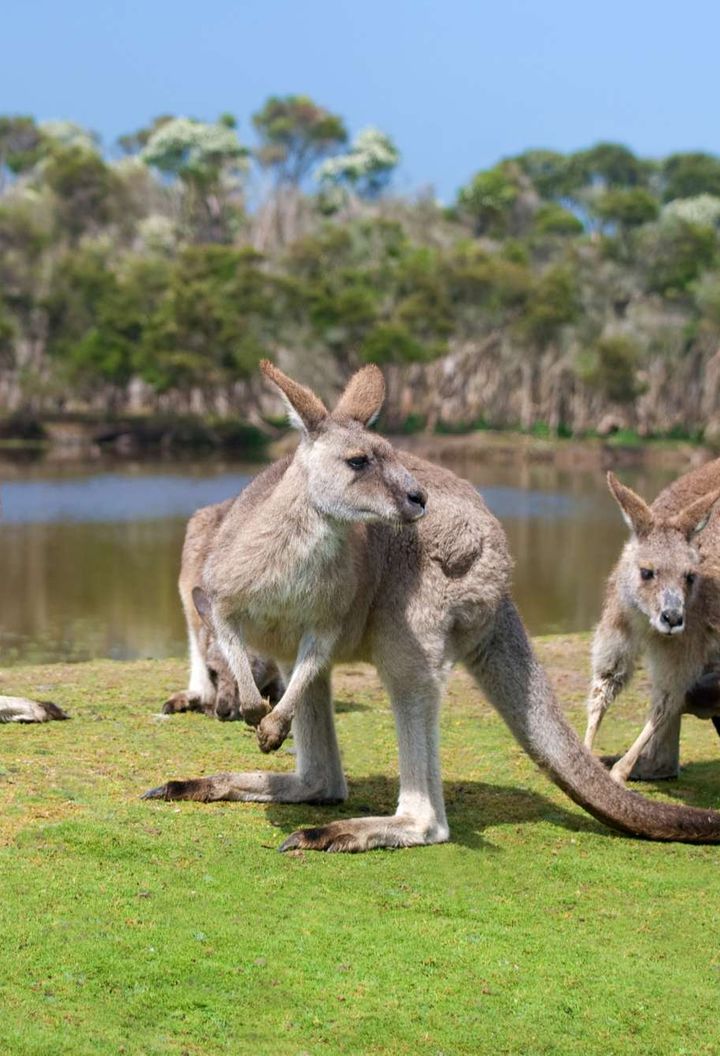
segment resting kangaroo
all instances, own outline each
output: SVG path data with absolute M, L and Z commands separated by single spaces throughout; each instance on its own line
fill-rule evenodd
M 605 823 L 629 833 L 662 840 L 720 841 L 720 813 L 652 802 L 617 785 L 584 748 L 561 713 L 509 594 L 511 564 L 504 532 L 474 488 L 449 471 L 407 454 L 399 456 L 387 441 L 367 430 L 380 411 L 385 391 L 381 371 L 366 366 L 351 379 L 332 414 L 315 394 L 266 362 L 262 372 L 280 388 L 301 438 L 296 454 L 266 469 L 230 506 L 208 542 L 202 582 L 217 639 L 239 685 L 241 706 L 255 718 L 263 709 L 248 662 L 248 647 L 277 658 L 283 671 L 292 671 L 283 698 L 258 724 L 259 744 L 265 751 L 280 746 L 292 719 L 296 753 L 295 773 L 249 772 L 171 781 L 144 794 L 150 799 L 235 800 L 309 802 L 344 800 L 348 794 L 335 734 L 330 687 L 331 665 L 348 659 L 373 662 L 390 692 L 399 743 L 400 794 L 395 815 L 341 820 L 293 833 L 280 848 L 349 851 L 439 843 L 449 838 L 440 774 L 438 716 L 443 686 L 454 662 L 464 662 L 527 751 L 573 799 Z
M 678 775 L 680 722 L 684 711 L 706 719 L 720 713 L 717 676 L 712 667 L 720 658 L 720 518 L 715 505 L 720 497 L 720 459 L 692 471 L 664 490 L 650 507 L 610 473 L 607 481 L 632 533 L 610 577 L 603 612 L 595 634 L 592 653 L 593 674 L 588 703 L 588 724 L 584 742 L 590 750 L 605 712 L 629 680 L 640 652 L 645 654 L 652 682 L 651 706 L 648 721 L 632 746 L 612 767 L 611 776 L 620 783 L 631 777 L 646 779 L 674 777 Z
M 203 565 L 213 536 L 234 501 L 227 501 L 202 508 L 191 517 L 186 530 L 178 585 L 188 630 L 190 661 L 190 676 L 188 689 L 174 694 L 164 703 L 163 712 L 167 714 L 190 711 L 200 711 L 225 721 L 241 718 L 241 709 L 237 683 L 214 634 L 205 597 L 200 588 Z M 265 694 L 271 704 L 275 704 L 281 697 L 284 688 L 275 663 L 253 656 L 250 661 L 254 679 L 259 692 Z M 257 719 L 268 711 L 270 707 L 261 707 Z
M 70 717 L 56 705 L 50 702 L 39 702 L 25 698 L 5 696 L 0 696 L 0 723 L 40 723 L 55 720 L 65 720 Z

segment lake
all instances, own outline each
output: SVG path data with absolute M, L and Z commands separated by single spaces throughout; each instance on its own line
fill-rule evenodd
M 111 657 L 121 659 L 184 655 L 184 626 L 176 584 L 186 518 L 198 507 L 236 494 L 258 470 L 258 466 L 216 459 L 176 462 L 105 462 L 77 465 L 20 459 L 0 461 L 0 658 L 3 664 Z M 458 470 L 476 485 L 507 531 L 515 560 L 514 595 L 532 634 L 591 629 L 599 614 L 605 579 L 626 536 L 623 523 L 599 470 L 566 471 L 549 464 L 490 465 L 464 461 Z M 650 498 L 676 474 L 668 470 L 623 471 L 622 478 Z

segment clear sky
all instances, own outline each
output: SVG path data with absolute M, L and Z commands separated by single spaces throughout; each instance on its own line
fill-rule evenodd
M 211 120 L 225 110 L 238 115 L 241 140 L 252 143 L 250 116 L 269 94 L 304 92 L 343 116 L 352 133 L 371 123 L 393 135 L 404 160 L 396 182 L 401 191 L 432 185 L 446 201 L 474 171 L 533 145 L 573 151 L 604 138 L 623 142 L 642 154 L 656 156 L 676 150 L 704 149 L 720 153 L 719 2 L 696 0 L 679 4 L 665 0 L 491 0 L 143 0 L 6 0 L 0 8 L 0 112 L 73 119 L 100 132 L 106 144 L 164 111 Z

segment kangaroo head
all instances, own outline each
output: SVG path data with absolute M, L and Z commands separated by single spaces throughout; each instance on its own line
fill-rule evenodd
M 278 388 L 288 409 L 290 422 L 300 433 L 301 441 L 295 457 L 306 473 L 310 503 L 321 513 L 335 520 L 346 522 L 385 522 L 395 524 L 410 523 L 424 515 L 427 498 L 426 492 L 402 464 L 391 445 L 368 428 L 378 416 L 383 402 L 385 390 L 383 375 L 377 366 L 368 365 L 362 368 L 351 378 L 333 411 L 329 412 L 321 400 L 309 389 L 295 382 L 268 361 L 262 361 L 261 370 Z
M 684 631 L 686 623 L 686 612 L 695 597 L 700 557 L 691 541 L 707 524 L 713 509 L 720 496 L 720 490 L 713 491 L 699 498 L 678 514 L 668 519 L 657 518 L 643 499 L 628 487 L 620 483 L 612 473 L 608 473 L 608 485 L 632 533 L 621 558 L 618 584 L 625 601 L 644 614 L 655 631 L 664 635 L 676 635 Z

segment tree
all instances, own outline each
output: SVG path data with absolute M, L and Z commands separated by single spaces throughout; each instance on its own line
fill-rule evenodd
M 179 178 L 186 188 L 186 215 L 188 222 L 196 226 L 196 235 L 199 241 L 228 241 L 230 236 L 228 209 L 228 190 L 236 185 L 240 172 L 245 168 L 248 151 L 239 141 L 236 131 L 223 119 L 213 125 L 186 118 L 173 118 L 158 125 L 149 137 L 141 155 L 144 162 L 166 175 Z
M 272 172 L 277 185 L 288 185 L 297 188 L 321 160 L 347 142 L 347 133 L 341 117 L 316 104 L 310 97 L 303 95 L 289 95 L 284 97 L 270 97 L 259 111 L 254 114 L 252 120 L 260 140 L 257 156 L 261 165 Z
M 207 391 L 218 385 L 229 385 L 252 374 L 260 359 L 273 353 L 276 323 L 276 298 L 273 280 L 262 269 L 262 258 L 251 250 L 241 250 L 219 245 L 190 246 L 182 251 L 171 271 L 166 294 L 147 323 L 137 355 L 136 364 L 141 376 L 159 391 L 175 388 L 186 391 L 196 386 Z
M 705 227 L 717 227 L 720 222 L 720 197 L 707 194 L 703 194 L 690 198 L 676 198 L 665 205 L 662 211 L 662 223 L 672 223 L 678 220 Z
M 562 327 L 575 321 L 579 315 L 580 307 L 579 293 L 573 273 L 568 266 L 556 265 L 546 270 L 535 282 L 531 290 L 522 316 L 516 324 L 516 330 L 539 350 L 556 338 Z
M 118 137 L 117 144 L 124 154 L 129 155 L 140 153 L 147 145 L 152 136 L 163 126 L 174 120 L 174 115 L 159 115 L 153 119 L 149 125 L 142 127 L 134 132 L 124 134 Z
M 478 172 L 467 186 L 461 189 L 458 196 L 458 205 L 474 222 L 476 233 L 500 236 L 507 233 L 512 209 L 521 190 L 506 164 L 502 164 L 490 169 Z
M 657 230 L 649 229 L 641 247 L 642 256 L 647 268 L 647 284 L 649 290 L 671 298 L 684 294 L 690 285 L 702 272 L 715 266 L 718 260 L 718 246 L 717 235 L 715 229 L 678 220 L 657 226 Z
M 616 224 L 623 229 L 633 228 L 655 220 L 659 213 L 659 203 L 652 193 L 641 187 L 613 188 L 603 192 L 593 200 L 592 206 L 594 212 L 601 220 Z
M 545 202 L 537 211 L 534 218 L 534 228 L 537 233 L 544 235 L 573 236 L 583 234 L 584 226 L 580 219 L 571 211 L 553 202 Z
M 42 135 L 33 118 L 28 116 L 0 116 L 0 192 L 10 179 L 32 168 L 39 158 L 42 144 Z
M 599 185 L 609 188 L 643 186 L 647 181 L 649 170 L 648 164 L 640 160 L 626 147 L 620 144 L 602 142 L 586 150 L 578 152 L 570 156 L 568 163 L 574 185 Z
M 720 159 L 707 153 L 695 152 L 697 153 L 676 153 L 666 158 L 661 167 L 661 173 L 664 186 L 663 197 L 666 202 L 678 198 L 688 198 L 705 194 L 720 196 Z
M 385 190 L 400 157 L 397 148 L 389 136 L 374 128 L 367 128 L 357 135 L 348 153 L 331 158 L 322 163 L 318 170 L 317 177 L 321 183 L 349 186 L 353 192 L 364 198 L 372 199 L 377 197 Z
M 56 195 L 58 218 L 61 226 L 73 242 L 86 232 L 98 229 L 121 215 L 120 183 L 110 168 L 97 153 L 88 151 L 84 147 L 72 146 L 53 148 L 43 166 L 42 179 Z
M 52 148 L 77 149 L 87 152 L 98 152 L 98 136 L 93 132 L 74 122 L 68 121 L 45 121 L 40 127 L 44 141 Z
M 543 149 L 536 149 L 527 151 L 508 160 L 514 163 L 528 176 L 541 198 L 552 200 L 567 197 L 583 182 L 583 178 L 577 171 L 573 171 L 567 156 L 554 151 Z

